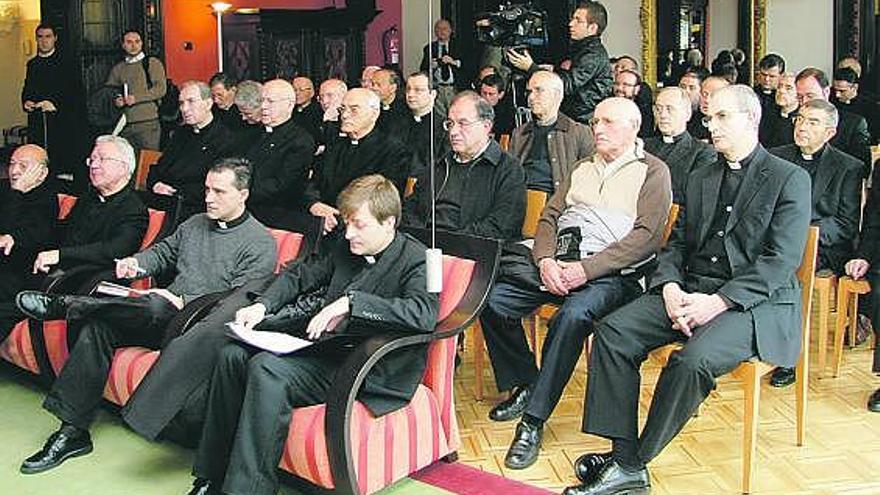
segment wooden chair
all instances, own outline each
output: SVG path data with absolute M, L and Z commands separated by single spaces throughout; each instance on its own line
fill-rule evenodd
M 833 377 L 838 378 L 842 361 L 844 338 L 844 334 L 847 328 L 849 329 L 849 342 L 851 347 L 855 345 L 858 320 L 858 296 L 870 293 L 871 287 L 866 279 L 854 280 L 846 275 L 839 279 L 837 287 L 836 321 L 834 335 L 834 352 L 832 372 Z
M 137 166 L 135 174 L 135 188 L 138 190 L 144 190 L 146 187 L 147 179 L 150 167 L 156 164 L 162 155 L 162 152 L 156 150 L 142 149 L 139 154 Z
M 503 151 L 508 151 L 509 147 L 510 139 L 511 138 L 510 134 L 501 134 L 499 137 L 499 145 Z
M 528 239 L 534 238 L 541 215 L 548 199 L 548 195 L 546 192 L 530 189 L 527 192 L 527 199 L 525 216 L 522 228 L 522 236 Z
M 408 177 L 406 181 L 404 193 L 404 198 L 411 197 L 414 192 L 415 187 L 417 182 L 417 177 Z
M 810 330 L 810 321 L 819 232 L 819 227 L 810 226 L 801 265 L 797 271 L 797 276 L 802 285 L 801 295 L 802 309 L 802 328 L 800 357 L 796 367 L 796 416 L 797 432 L 796 439 L 798 447 L 803 445 L 805 440 L 806 408 L 808 381 Z M 743 437 L 742 493 L 751 493 L 755 482 L 756 444 L 761 382 L 761 378 L 774 370 L 775 366 L 756 359 L 752 359 L 742 363 L 729 374 L 742 382 L 744 395 L 743 408 L 744 421 Z M 676 343 L 661 347 L 652 352 L 651 356 L 657 358 L 664 366 L 672 353 L 682 348 L 681 344 Z

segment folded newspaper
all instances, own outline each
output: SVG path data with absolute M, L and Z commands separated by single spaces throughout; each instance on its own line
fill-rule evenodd
M 269 351 L 275 354 L 288 354 L 310 346 L 315 342 L 304 339 L 295 337 L 285 333 L 268 331 L 257 331 L 248 329 L 241 325 L 234 322 L 230 322 L 226 324 L 229 330 L 227 334 L 231 337 L 257 348 Z

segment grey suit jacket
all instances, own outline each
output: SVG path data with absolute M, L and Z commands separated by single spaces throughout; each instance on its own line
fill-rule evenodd
M 667 282 L 677 282 L 688 290 L 719 294 L 735 306 L 730 311 L 748 311 L 753 317 L 752 329 L 731 329 L 731 331 L 755 331 L 758 356 L 763 360 L 777 365 L 790 367 L 796 364 L 800 348 L 801 315 L 800 286 L 795 275 L 802 259 L 810 218 L 810 202 L 811 186 L 809 173 L 795 165 L 770 154 L 759 144 L 741 185 L 725 230 L 724 243 L 730 265 L 731 277 L 719 285 L 717 281 L 688 271 L 694 256 L 710 234 L 709 229 L 715 211 L 725 163 L 723 159 L 692 174 L 678 218 L 668 243 L 659 255 L 659 266 L 651 281 L 650 289 L 659 290 Z

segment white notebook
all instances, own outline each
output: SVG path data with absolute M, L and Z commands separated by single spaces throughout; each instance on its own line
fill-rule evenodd
M 229 329 L 228 333 L 231 337 L 246 343 L 257 348 L 265 350 L 277 354 L 288 354 L 310 346 L 315 342 L 278 332 L 249 330 L 243 326 L 234 322 L 230 322 L 226 324 Z

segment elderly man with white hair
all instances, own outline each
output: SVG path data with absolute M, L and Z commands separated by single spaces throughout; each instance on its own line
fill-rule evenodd
M 675 229 L 659 257 L 659 265 L 651 280 L 646 294 L 604 318 L 596 330 L 590 362 L 583 431 L 612 440 L 612 452 L 585 454 L 575 461 L 575 472 L 582 484 L 565 489 L 564 495 L 591 495 L 630 492 L 641 493 L 651 489 L 646 465 L 671 442 L 712 390 L 718 377 L 731 371 L 743 361 L 753 358 L 783 366 L 794 366 L 800 352 L 800 285 L 795 274 L 802 258 L 810 217 L 810 177 L 804 169 L 768 153 L 757 141 L 762 106 L 752 89 L 741 84 L 717 89 L 709 97 L 705 114 L 714 147 L 721 155 L 715 164 L 693 172 Z M 682 342 L 683 348 L 672 355 L 660 375 L 643 430 L 638 430 L 640 384 L 639 369 L 651 350 L 673 342 Z
M 584 341 L 600 318 L 641 294 L 640 279 L 658 251 L 671 198 L 671 189 L 668 168 L 660 161 L 644 153 L 637 135 L 640 124 L 640 112 L 632 101 L 622 98 L 609 98 L 597 105 L 592 122 L 596 143 L 596 153 L 574 165 L 574 169 L 550 199 L 540 219 L 531 255 L 534 263 L 534 280 L 505 281 L 496 285 L 480 318 L 499 390 L 512 390 L 511 396 L 490 411 L 490 420 L 505 421 L 523 415 L 505 459 L 507 468 L 522 469 L 535 462 L 541 445 L 543 426 L 555 407 L 579 357 Z M 550 323 L 539 372 L 535 366 L 535 359 L 526 342 L 520 320 L 545 302 L 555 302 L 560 308 Z
M 645 150 L 664 161 L 670 169 L 674 203 L 682 203 L 688 178 L 692 171 L 715 162 L 717 153 L 710 145 L 694 138 L 686 129 L 692 112 L 689 94 L 677 86 L 660 89 L 653 107 L 655 121 L 660 135 L 645 139 Z
M 512 134 L 509 150 L 511 154 L 520 159 L 526 172 L 527 188 L 544 191 L 551 195 L 569 175 L 575 163 L 595 153 L 595 145 L 590 128 L 559 112 L 564 95 L 563 81 L 557 74 L 544 70 L 533 73 L 527 84 L 528 104 L 534 119 L 516 128 Z

